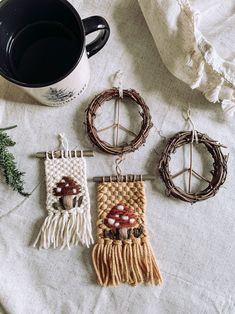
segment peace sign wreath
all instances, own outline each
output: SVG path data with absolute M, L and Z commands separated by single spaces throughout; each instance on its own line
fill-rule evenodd
M 121 125 L 119 121 L 111 126 L 112 127 L 119 129 L 119 128 L 133 135 L 134 139 L 129 142 L 122 145 L 118 145 L 114 146 L 100 139 L 98 135 L 99 129 L 98 131 L 94 125 L 97 110 L 103 103 L 112 99 L 120 100 L 120 92 L 118 88 L 113 88 L 104 91 L 95 97 L 92 101 L 88 107 L 86 117 L 86 122 L 87 130 L 89 137 L 93 144 L 94 144 L 104 152 L 114 155 L 122 155 L 126 153 L 132 152 L 139 148 L 143 144 L 144 144 L 151 128 L 153 125 L 151 121 L 151 117 L 149 109 L 142 97 L 133 89 L 123 89 L 123 99 L 128 98 L 141 107 L 142 111 L 140 113 L 142 120 L 141 128 L 138 134 L 136 134 Z M 108 127 L 104 129 L 111 128 Z
M 198 140 L 197 142 L 204 144 L 207 150 L 210 154 L 214 160 L 213 165 L 214 168 L 211 172 L 212 176 L 211 180 L 206 179 L 201 175 L 196 172 L 192 169 L 192 148 L 193 144 L 192 139 L 193 131 L 184 131 L 178 133 L 170 139 L 165 148 L 162 154 L 159 164 L 159 169 L 160 175 L 164 183 L 165 183 L 168 195 L 171 195 L 176 198 L 186 202 L 194 203 L 200 201 L 202 201 L 214 196 L 218 191 L 221 185 L 225 182 L 227 174 L 227 164 L 228 156 L 224 155 L 221 150 L 221 147 L 225 147 L 217 142 L 206 135 L 196 131 Z M 170 174 L 169 165 L 171 158 L 171 154 L 175 152 L 177 148 L 190 143 L 190 167 L 186 169 L 175 175 Z M 175 186 L 173 179 L 187 171 L 189 172 L 189 188 L 188 192 L 184 191 L 179 187 Z M 191 179 L 192 175 L 204 180 L 208 183 L 208 186 L 203 190 L 195 193 L 191 193 Z

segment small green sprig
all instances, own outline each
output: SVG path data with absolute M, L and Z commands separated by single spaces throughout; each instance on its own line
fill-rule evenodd
M 5 178 L 6 183 L 14 190 L 19 192 L 22 196 L 26 196 L 26 197 L 30 195 L 24 191 L 24 183 L 23 178 L 24 172 L 18 171 L 14 155 L 8 151 L 7 147 L 11 147 L 15 145 L 16 144 L 8 135 L 5 131 L 16 127 L 17 126 L 11 126 L 13 127 L 3 128 L 5 129 L 0 129 L 0 169 L 2 172 Z

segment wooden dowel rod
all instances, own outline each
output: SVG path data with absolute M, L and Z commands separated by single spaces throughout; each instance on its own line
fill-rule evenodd
M 94 151 L 90 150 L 83 150 L 83 156 L 86 157 L 94 157 Z M 46 152 L 37 152 L 34 156 L 37 158 L 46 158 Z M 77 156 L 80 157 L 81 157 L 81 150 L 77 150 L 77 151 L 72 150 L 71 153 L 71 157 L 75 157 L 76 156 L 75 153 L 76 151 Z M 61 151 L 53 151 L 53 154 L 54 158 L 61 158 Z M 52 158 L 52 152 L 48 152 L 49 159 L 50 158 Z
M 93 177 L 93 182 L 123 182 L 140 181 L 145 181 L 150 180 L 152 181 L 156 179 L 156 177 L 155 176 L 147 175 L 139 175 L 127 174 L 129 175 L 124 175 L 116 176 L 118 175 L 109 176 Z

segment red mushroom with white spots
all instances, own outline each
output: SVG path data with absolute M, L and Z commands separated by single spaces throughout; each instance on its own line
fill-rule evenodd
M 118 204 L 112 208 L 106 217 L 104 221 L 104 223 L 108 228 L 119 231 L 119 236 L 120 240 L 123 240 L 128 239 L 128 231 L 131 227 L 132 228 L 138 224 L 137 218 L 135 214 L 134 213 L 133 209 L 127 206 L 121 205 L 123 204 Z
M 61 180 L 61 181 L 57 183 L 56 187 L 53 190 L 53 194 L 60 197 L 60 204 L 65 210 L 69 210 L 75 207 L 77 203 L 77 196 L 80 194 L 81 190 L 81 186 L 75 182 L 75 180 L 70 177 L 64 176 Z M 81 196 L 78 201 L 79 205 L 81 205 L 82 200 L 82 196 Z

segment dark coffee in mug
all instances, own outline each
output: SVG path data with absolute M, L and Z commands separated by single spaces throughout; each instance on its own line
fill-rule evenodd
M 63 76 L 76 63 L 77 57 L 81 50 L 81 39 L 78 34 L 69 29 L 63 24 L 56 22 L 49 22 L 43 21 L 28 25 L 15 35 L 11 40 L 7 53 L 11 70 L 17 80 L 26 83 L 39 84 L 56 80 L 59 77 Z
M 43 104 L 53 106 L 59 106 L 70 102 L 79 96 L 87 87 L 90 77 L 90 69 L 88 59 L 104 47 L 109 37 L 110 31 L 107 21 L 102 16 L 92 16 L 82 20 L 75 8 L 66 0 L 0 0 L 0 75 L 15 84 L 20 86 L 36 99 Z M 90 43 L 86 45 L 86 35 L 98 31 L 98 36 Z

